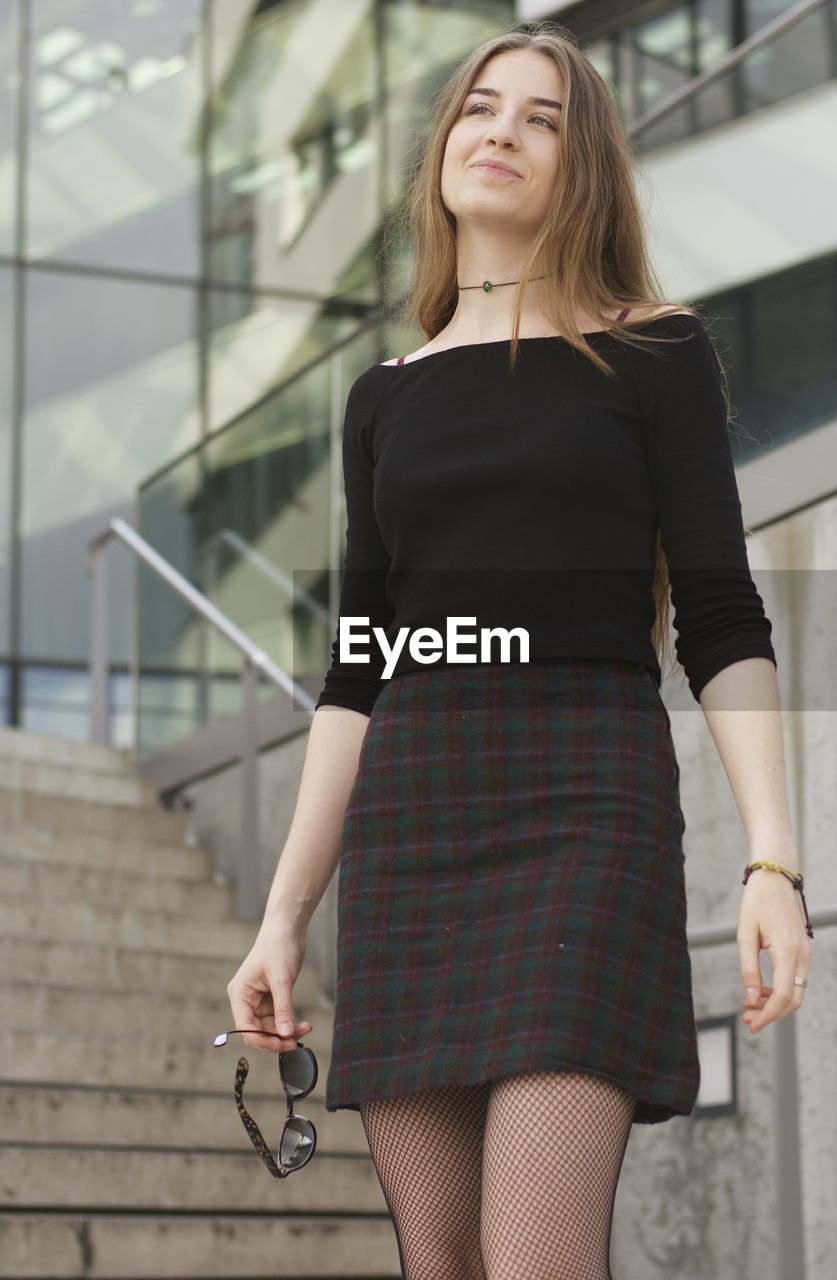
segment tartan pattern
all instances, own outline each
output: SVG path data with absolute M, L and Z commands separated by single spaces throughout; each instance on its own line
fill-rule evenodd
M 685 866 L 678 766 L 667 711 L 649 669 L 636 662 L 580 658 L 530 664 L 474 664 L 407 672 L 388 681 L 374 704 L 346 809 L 339 871 L 336 1008 L 325 1104 L 329 1111 L 437 1085 L 477 1083 L 510 1072 L 541 1069 L 583 1070 L 615 1080 L 638 1097 L 634 1123 L 657 1123 L 692 1112 L 700 1080 L 686 925 Z

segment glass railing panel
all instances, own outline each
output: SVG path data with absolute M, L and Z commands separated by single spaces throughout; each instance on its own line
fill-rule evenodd
M 208 295 L 208 428 L 213 433 L 236 420 L 252 406 L 305 367 L 313 363 L 321 354 L 357 330 L 359 322 L 357 312 L 325 312 L 321 304 L 304 303 L 245 291 L 212 289 Z
M 139 499 L 140 530 L 145 538 L 284 671 L 298 681 L 327 669 L 335 621 L 331 569 L 339 573 L 344 553 L 345 523 L 340 430 L 331 451 L 332 365 L 330 359 L 320 361 L 143 487 Z M 138 752 L 143 755 L 213 721 L 239 713 L 241 656 L 228 640 L 203 623 L 163 583 L 140 570 Z M 336 390 L 339 427 L 352 381 L 378 359 L 378 340 L 368 328 L 341 349 L 339 381 Z M 259 697 L 275 696 L 275 686 L 262 680 Z M 337 546 L 336 563 L 330 565 L 330 548 Z
M 10 677 L 11 673 L 8 663 L 4 662 L 0 662 L 0 726 L 6 726 L 10 721 Z
M 289 672 L 293 664 L 294 618 L 299 603 L 295 598 L 295 572 L 313 565 L 318 572 L 312 584 L 314 607 L 324 607 L 322 574 L 328 563 L 330 450 L 330 361 L 323 361 L 276 396 L 250 411 L 243 420 L 208 443 L 205 450 L 204 523 L 200 545 L 206 595 L 277 664 Z M 241 665 L 221 639 L 213 636 L 208 657 L 209 669 L 217 682 Z M 207 710 L 211 716 L 222 714 L 220 707 L 211 703 Z
M 9 653 L 11 646 L 12 633 L 11 620 L 12 560 L 11 532 L 12 528 L 12 462 L 15 342 L 14 337 L 14 293 L 15 283 L 13 271 L 0 266 L 0 382 L 0 653 Z
M 137 560 L 135 569 L 137 588 L 137 647 L 138 673 L 137 710 L 137 750 L 140 757 L 168 745 L 198 728 L 204 721 L 205 693 L 200 675 L 201 629 L 191 609 L 145 564 Z M 198 586 L 195 522 L 200 520 L 201 462 L 199 454 L 193 453 L 169 468 L 141 493 L 137 508 L 139 533 L 187 579 Z

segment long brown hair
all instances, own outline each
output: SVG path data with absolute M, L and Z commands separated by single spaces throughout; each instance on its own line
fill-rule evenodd
M 449 324 L 458 302 L 456 223 L 441 196 L 442 165 L 449 131 L 460 115 L 467 93 L 485 62 L 506 50 L 533 50 L 553 59 L 563 83 L 563 104 L 560 113 L 558 170 L 551 203 L 526 260 L 514 295 L 510 357 L 512 369 L 517 361 L 524 289 L 533 273 L 543 274 L 543 309 L 563 338 L 609 375 L 613 369 L 584 338 L 575 318 L 580 305 L 618 340 L 630 345 L 684 341 L 634 331 L 630 321 L 616 322 L 606 315 L 614 310 L 667 306 L 703 318 L 695 306 L 665 299 L 649 259 L 635 183 L 635 157 L 609 85 L 577 45 L 573 33 L 555 21 L 513 23 L 479 45 L 455 70 L 438 93 L 427 139 L 418 139 L 406 199 L 394 226 L 396 237 L 413 245 L 413 276 L 400 310 L 401 323 L 409 329 L 417 325 L 431 340 Z M 656 612 L 651 636 L 663 673 L 670 654 L 670 582 L 667 563 L 658 531 L 653 592 Z M 726 369 L 718 360 L 729 421 L 730 407 Z

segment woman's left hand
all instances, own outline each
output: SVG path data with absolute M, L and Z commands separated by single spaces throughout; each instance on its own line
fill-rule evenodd
M 813 944 L 805 929 L 804 914 L 799 892 L 784 874 L 764 868 L 752 870 L 743 891 L 736 937 L 739 950 L 740 974 L 745 991 L 743 1020 L 753 1035 L 769 1023 L 797 1010 L 802 1005 L 806 988 L 794 984 L 795 975 L 808 976 Z M 770 951 L 773 986 L 762 984 L 759 956 L 762 947 Z M 792 869 L 796 863 L 776 858 Z M 754 853 L 750 861 L 758 860 L 759 855 Z

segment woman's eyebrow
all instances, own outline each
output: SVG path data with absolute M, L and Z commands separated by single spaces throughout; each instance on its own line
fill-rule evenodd
M 498 90 L 488 87 L 480 87 L 469 90 L 465 97 L 475 94 L 481 94 L 487 96 L 501 97 L 502 96 Z M 558 108 L 562 108 L 562 103 L 542 97 L 530 97 L 527 101 L 533 104 L 542 105 Z

